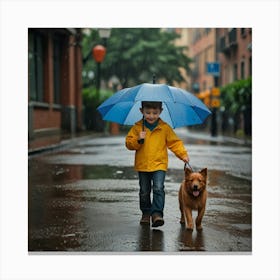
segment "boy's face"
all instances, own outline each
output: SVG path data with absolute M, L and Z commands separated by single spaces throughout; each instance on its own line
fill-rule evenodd
M 141 111 L 143 115 L 145 120 L 150 124 L 154 124 L 159 118 L 160 115 L 162 111 L 162 109 L 157 108 L 155 109 L 151 108 L 147 108 L 143 107 L 145 108 L 140 108 L 140 112 Z

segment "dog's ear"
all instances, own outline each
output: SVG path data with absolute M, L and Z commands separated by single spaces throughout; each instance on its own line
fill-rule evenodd
M 186 168 L 185 171 L 185 177 L 188 177 L 192 172 L 193 171 L 189 168 Z
M 207 168 L 205 168 L 200 171 L 200 172 L 205 179 L 207 176 Z

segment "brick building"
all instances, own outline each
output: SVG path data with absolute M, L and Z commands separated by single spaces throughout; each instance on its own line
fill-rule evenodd
M 79 29 L 62 28 L 30 28 L 28 31 L 28 135 L 29 139 L 33 139 L 38 135 L 54 133 L 59 133 L 63 131 L 71 133 L 81 130 L 83 126 L 82 113 L 82 56 L 80 43 L 81 37 L 81 33 Z
M 188 55 L 192 58 L 194 62 L 192 68 L 193 73 L 191 79 L 192 86 L 191 90 L 197 93 L 205 90 L 210 88 L 214 85 L 214 81 L 213 76 L 206 74 L 206 62 L 213 62 L 217 60 L 216 56 L 217 52 L 216 43 L 216 28 L 192 28 L 188 30 L 189 34 L 188 39 L 189 51 Z
M 250 124 L 251 122 L 251 115 L 249 108 L 247 113 L 240 112 L 234 116 L 230 116 L 225 110 L 225 108 L 220 108 L 219 88 L 232 83 L 238 80 L 243 80 L 252 76 L 252 28 L 189 28 L 188 42 L 189 50 L 188 55 L 193 59 L 192 72 L 190 79 L 191 91 L 198 94 L 196 95 L 202 99 L 205 104 L 210 107 L 212 111 L 211 122 L 211 131 L 212 135 L 217 135 L 217 126 L 221 126 L 221 129 L 224 133 L 229 127 L 228 123 L 234 123 L 234 127 L 229 130 L 236 132 L 238 128 L 244 129 L 249 135 L 251 130 Z M 208 73 L 210 65 L 219 68 L 219 73 Z M 222 122 L 218 120 L 222 118 Z M 234 121 L 230 120 L 232 117 Z M 250 106 L 248 103 L 248 109 Z
M 218 56 L 221 66 L 221 72 L 219 81 L 220 87 L 241 79 L 245 79 L 252 76 L 252 28 L 217 28 L 217 42 L 219 54 Z
M 252 55 L 251 51 L 252 47 L 252 28 L 191 28 L 187 30 L 189 33 L 188 40 L 189 50 L 188 54 L 194 61 L 192 66 L 193 72 L 191 79 L 192 86 L 192 90 L 196 92 L 204 91 L 214 86 L 215 82 L 214 77 L 208 74 L 207 75 L 206 66 L 208 62 L 220 62 L 220 74 L 217 86 L 224 86 L 237 80 L 249 78 L 252 74 Z

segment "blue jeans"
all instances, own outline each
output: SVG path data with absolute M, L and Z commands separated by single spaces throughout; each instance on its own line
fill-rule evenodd
M 165 201 L 164 183 L 165 177 L 165 171 L 160 170 L 152 172 L 138 172 L 139 176 L 139 180 L 140 190 L 139 194 L 140 202 L 140 208 L 143 214 L 150 214 L 148 215 L 158 214 L 163 217 L 163 212 Z M 153 190 L 153 198 L 151 203 L 151 190 Z

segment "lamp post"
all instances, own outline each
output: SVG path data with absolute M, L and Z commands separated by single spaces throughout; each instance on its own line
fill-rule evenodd
M 97 76 L 96 93 L 96 97 L 99 101 L 100 84 L 100 80 L 101 64 L 105 57 L 106 52 L 106 48 L 104 46 L 100 45 L 96 45 L 92 50 L 93 57 L 95 60 L 97 64 Z
M 96 87 L 96 97 L 99 101 L 100 86 L 101 68 L 101 64 L 103 61 L 105 57 L 106 53 L 107 40 L 110 36 L 111 32 L 111 29 L 109 28 L 100 28 L 98 29 L 99 37 L 104 40 L 103 41 L 104 46 L 100 44 L 95 46 L 92 50 L 92 53 L 93 57 L 97 64 L 97 75 L 96 80 L 97 78 Z

